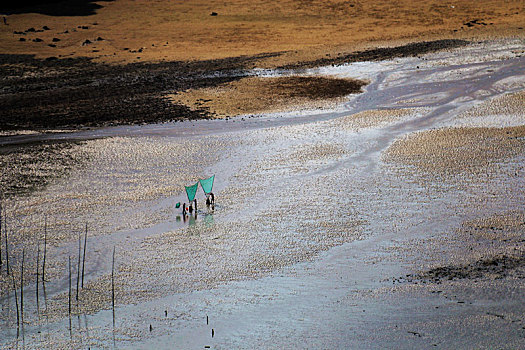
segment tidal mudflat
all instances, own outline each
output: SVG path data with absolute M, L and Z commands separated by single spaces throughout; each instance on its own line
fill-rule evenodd
M 2 177 L 35 179 L 25 186 L 4 183 L 10 194 L 3 202 L 3 227 L 8 229 L 10 276 L 6 274 L 4 244 L 2 248 L 2 347 L 212 348 L 446 348 L 497 347 L 520 348 L 525 335 L 524 298 L 525 189 L 523 90 L 525 86 L 523 40 L 486 41 L 414 57 L 352 63 L 293 71 L 268 70 L 265 74 L 272 77 L 287 75 L 368 81 L 361 94 L 351 94 L 331 108 L 305 105 L 288 112 L 264 112 L 221 120 L 202 120 L 68 132 L 36 133 L 3 138 L 2 164 L 13 164 L 13 153 L 38 155 L 42 146 L 62 157 L 42 158 L 36 170 L 21 160 L 15 169 L 2 168 Z M 185 201 L 184 186 L 215 173 L 216 206 L 213 211 L 204 205 L 204 195 L 199 192 L 197 217 L 183 218 L 174 203 Z M 17 338 L 17 318 L 12 284 L 19 285 L 23 249 L 25 255 L 24 324 Z M 76 297 L 79 248 L 87 226 L 85 280 Z M 45 287 L 39 282 L 37 303 L 36 261 L 42 258 L 45 232 L 47 242 Z M 69 315 L 69 257 L 72 261 L 72 302 Z M 112 270 L 112 251 L 115 246 L 115 266 Z

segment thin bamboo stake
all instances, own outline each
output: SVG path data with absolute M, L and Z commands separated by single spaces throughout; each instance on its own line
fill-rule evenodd
M 42 276 L 42 281 L 45 282 L 45 267 L 46 261 L 47 243 L 47 216 L 45 216 L 44 233 L 44 250 L 43 257 Z
M 6 210 L 4 207 L 4 221 L 5 237 L 5 241 L 6 259 L 6 263 L 7 275 L 10 275 L 9 258 L 8 242 L 8 238 L 7 219 Z
M 69 275 L 69 290 L 68 307 L 69 307 L 68 310 L 69 315 L 71 315 L 71 258 L 69 255 L 68 259 Z
M 82 271 L 81 288 L 83 288 L 84 284 L 84 272 L 85 264 L 86 252 L 87 236 L 88 228 L 88 224 L 86 223 L 85 233 L 84 242 L 83 252 Z
M 115 256 L 115 246 L 114 246 L 112 258 L 112 271 L 111 275 L 112 293 L 112 301 L 113 319 L 113 326 L 115 326 L 115 298 L 114 279 L 114 274 Z
M 76 296 L 76 301 L 78 301 L 79 288 L 80 272 L 81 254 L 81 235 L 79 232 L 78 237 L 78 256 L 77 273 L 77 277 Z
M 21 323 L 23 329 L 24 321 L 24 302 L 23 295 L 24 283 L 23 279 L 24 273 L 24 267 L 25 253 L 25 249 L 24 247 L 23 251 L 21 267 L 20 284 L 21 291 L 20 292 L 20 305 Z
M 44 311 L 46 315 L 46 318 L 48 318 L 47 300 L 46 285 L 46 284 L 43 280 L 42 285 L 43 290 L 44 304 L 45 309 Z
M 69 315 L 69 329 L 70 339 L 72 342 L 72 324 L 71 315 Z
M 2 232 L 2 202 L 0 199 L 0 242 L 1 244 Z M 2 265 L 3 267 L 2 252 L 2 248 L 0 243 L 0 269 Z
M 17 339 L 19 335 L 20 318 L 19 311 L 18 297 L 17 294 L 17 290 L 14 276 L 12 275 L 13 288 L 14 292 L 16 309 L 17 315 Z
M 37 314 L 39 314 L 39 263 L 40 247 L 38 241 L 37 243 L 37 251 L 36 270 L 36 296 L 37 310 Z

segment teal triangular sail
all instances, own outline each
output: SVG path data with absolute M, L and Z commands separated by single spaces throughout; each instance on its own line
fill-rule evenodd
M 198 187 L 199 182 L 198 182 L 191 186 L 185 186 L 186 191 L 188 199 L 189 202 L 191 203 L 194 199 L 195 198 Z
M 209 194 L 212 190 L 213 186 L 214 178 L 215 175 L 212 175 L 212 176 L 206 179 L 200 179 L 199 181 L 203 190 L 206 193 L 204 194 Z

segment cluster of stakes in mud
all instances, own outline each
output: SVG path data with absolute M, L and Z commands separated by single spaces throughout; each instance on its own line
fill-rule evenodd
M 9 262 L 10 252 L 7 222 L 6 206 L 0 201 L 0 273 L 4 272 L 3 266 L 5 266 L 5 272 L 8 277 L 9 284 L 12 284 L 15 302 L 17 319 L 17 339 L 24 336 L 24 266 L 26 255 L 26 249 L 23 247 L 20 269 L 20 276 L 19 287 L 15 278 L 15 272 Z M 86 222 L 83 247 L 81 234 L 78 235 L 78 254 L 76 286 L 76 291 L 73 291 L 72 279 L 74 278 L 72 270 L 72 258 L 68 255 L 68 299 L 69 331 L 72 332 L 71 323 L 72 310 L 73 306 L 72 302 L 74 297 L 78 306 L 79 296 L 79 291 L 84 288 L 84 283 L 86 252 L 88 229 L 88 225 Z M 46 298 L 46 260 L 48 231 L 47 228 L 47 217 L 44 221 L 43 251 L 41 256 L 40 242 L 37 242 L 36 271 L 36 293 L 37 313 L 40 309 L 39 303 L 40 299 L 39 292 L 41 288 L 44 293 L 44 301 Z M 111 285 L 111 297 L 113 317 L 113 324 L 115 327 L 115 247 L 114 245 L 112 256 Z M 197 217 L 197 199 L 193 197 L 188 206 L 184 202 L 182 206 L 182 211 L 184 222 L 187 220 L 189 215 Z M 211 185 L 208 192 L 205 191 L 206 199 L 205 203 L 208 209 L 213 211 L 215 208 L 215 196 L 211 191 Z M 212 328 L 211 332 L 212 338 L 214 335 L 214 331 Z M 213 184 L 214 175 L 209 179 L 211 180 Z M 151 332 L 153 328 L 150 324 L 149 328 Z M 180 201 L 175 207 L 180 207 Z M 2 230 L 5 234 L 2 238 Z M 208 325 L 208 315 L 206 321 Z M 2 242 L 4 246 L 2 250 Z M 47 300 L 45 303 L 47 308 Z
M 14 297 L 16 309 L 17 323 L 17 331 L 16 336 L 18 340 L 21 334 L 24 338 L 24 274 L 28 274 L 27 267 L 24 271 L 24 266 L 26 262 L 26 248 L 23 247 L 20 268 L 19 287 L 17 284 L 16 272 L 10 263 L 10 246 L 9 241 L 7 213 L 6 205 L 0 201 L 0 242 L 4 244 L 3 252 L 0 244 L 0 273 L 4 272 L 3 267 L 5 262 L 5 271 L 8 283 L 12 283 Z M 72 281 L 73 277 L 71 256 L 68 256 L 68 300 L 69 332 L 72 337 L 72 331 L 71 318 L 73 311 L 73 298 L 75 298 L 78 308 L 79 296 L 79 291 L 84 289 L 84 283 L 86 252 L 88 230 L 88 226 L 86 222 L 85 228 L 83 249 L 81 233 L 78 236 L 78 262 L 76 284 L 76 295 L 73 297 L 73 290 Z M 41 256 L 40 242 L 37 240 L 36 271 L 36 289 L 35 287 L 37 313 L 40 313 L 40 298 L 39 292 L 42 288 L 46 314 L 47 314 L 46 277 L 46 263 L 48 239 L 47 220 L 46 216 L 44 223 L 43 251 Z M 111 280 L 111 292 L 113 316 L 113 326 L 115 324 L 115 248 L 113 246 Z M 4 242 L 2 242 L 2 230 L 4 233 Z

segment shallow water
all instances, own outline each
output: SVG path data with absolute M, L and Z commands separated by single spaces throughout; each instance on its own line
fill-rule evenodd
M 19 237 L 13 239 L 13 267 L 23 246 L 34 265 L 37 238 L 41 243 L 45 215 L 48 219 L 48 274 L 46 302 L 49 320 L 36 312 L 34 279 L 26 288 L 26 338 L 16 341 L 16 318 L 13 295 L 2 294 L 2 345 L 35 347 L 202 348 L 360 348 L 408 347 L 498 345 L 496 337 L 506 334 L 512 347 L 522 335 L 512 327 L 500 325 L 490 333 L 474 332 L 489 324 L 477 317 L 495 306 L 487 301 L 464 305 L 408 286 L 391 297 L 389 279 L 402 275 L 415 266 L 428 266 L 422 247 L 408 253 L 399 248 L 451 231 L 470 218 L 519 207 L 524 203 L 523 177 L 509 178 L 505 175 L 521 170 L 522 160 L 507 163 L 494 177 L 472 181 L 467 179 L 423 183 L 409 171 L 383 161 L 382 155 L 392 142 L 412 132 L 454 124 L 457 115 L 489 99 L 524 89 L 525 58 L 512 53 L 522 42 L 481 43 L 467 49 L 393 61 L 359 63 L 305 72 L 371 80 L 364 94 L 350 97 L 346 104 L 331 112 L 302 111 L 223 121 L 201 121 L 133 127 L 119 127 L 66 134 L 31 135 L 3 138 L 3 144 L 46 138 L 84 140 L 85 165 L 30 196 L 8 202 L 8 214 Z M 70 322 L 67 316 L 67 258 L 77 259 L 77 239 L 88 223 L 86 274 L 89 292 Z M 184 201 L 184 186 L 215 173 L 216 210 L 205 209 L 203 192 L 198 192 L 199 216 L 184 221 L 173 204 Z M 113 245 L 117 252 L 117 304 L 113 326 L 109 279 Z M 447 337 L 455 322 L 472 317 L 463 334 Z M 506 296 L 505 309 L 518 308 L 517 295 Z M 494 195 L 482 206 L 474 204 L 488 192 Z M 493 122 L 493 118 L 477 119 L 478 126 Z M 507 288 L 524 291 L 520 281 Z

